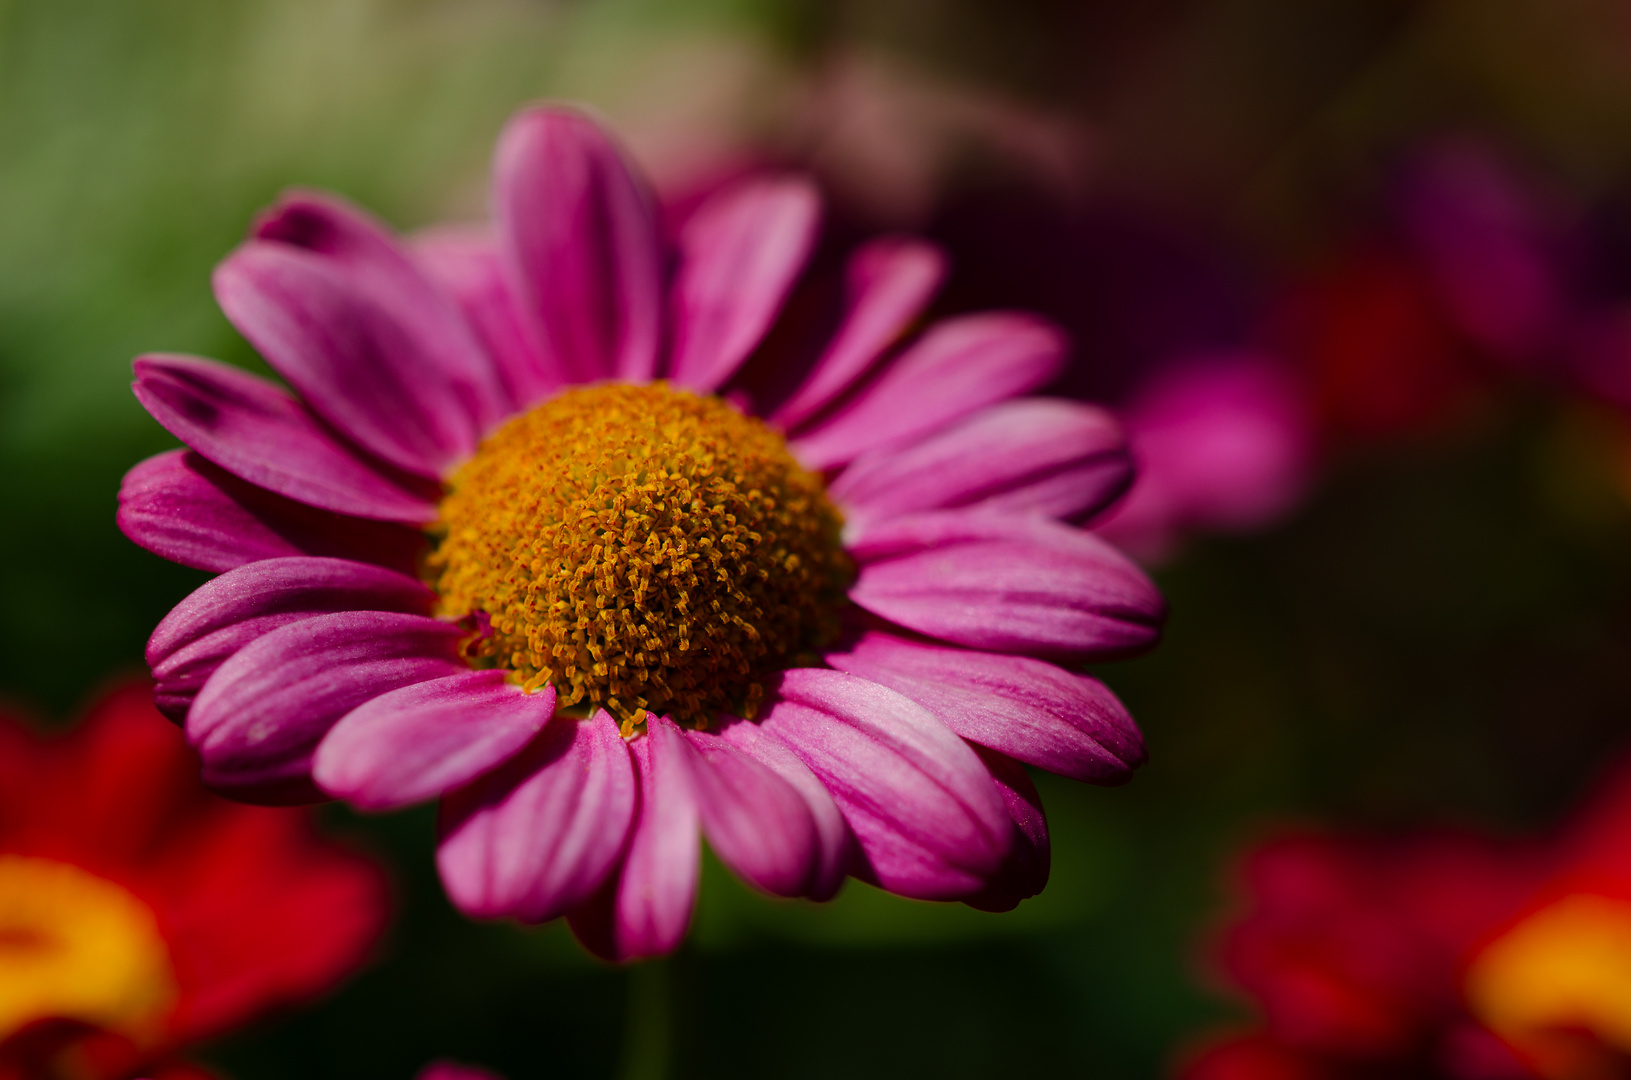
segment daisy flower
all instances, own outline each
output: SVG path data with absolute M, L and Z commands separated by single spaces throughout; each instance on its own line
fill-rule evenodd
M 180 1080 L 205 1075 L 176 1056 L 192 1044 L 328 990 L 364 961 L 386 922 L 385 879 L 372 862 L 314 836 L 306 813 L 240 805 L 206 791 L 199 783 L 197 762 L 178 732 L 155 712 L 146 682 L 122 686 L 100 700 L 80 727 L 64 737 L 41 737 L 12 717 L 0 717 L 0 1076 L 19 1079 L 66 1076 L 111 1080 L 136 1074 Z
M 702 836 L 741 879 L 772 895 L 829 898 L 849 873 L 904 896 L 1007 908 L 1041 888 L 1049 863 L 1045 821 L 1024 763 L 1092 782 L 1117 783 L 1145 756 L 1140 735 L 1120 703 L 1079 665 L 1153 646 L 1164 610 L 1152 583 L 1113 547 L 1067 523 L 1092 517 L 1127 487 L 1131 469 L 1116 422 L 1094 406 L 1025 396 L 1059 374 L 1066 344 L 1054 328 L 1023 313 L 985 313 L 918 326 L 944 271 L 936 250 L 907 238 L 882 238 L 853 253 L 829 313 L 815 289 L 797 289 L 818 235 L 820 200 L 802 177 L 752 178 L 713 195 L 667 240 L 653 198 L 613 140 L 590 118 L 564 108 L 529 108 L 511 121 L 497 146 L 491 231 L 437 231 L 407 246 L 365 213 L 328 196 L 293 193 L 268 212 L 213 277 L 219 305 L 290 389 L 204 359 L 149 355 L 136 361 L 136 397 L 186 448 L 138 464 L 123 483 L 119 521 L 128 536 L 162 557 L 220 573 L 165 618 L 148 645 L 160 707 L 184 725 L 211 787 L 252 800 L 337 798 L 371 811 L 442 798 L 438 864 L 449 896 L 468 915 L 544 921 L 564 915 L 592 951 L 616 959 L 664 954 L 682 939 L 694 905 Z

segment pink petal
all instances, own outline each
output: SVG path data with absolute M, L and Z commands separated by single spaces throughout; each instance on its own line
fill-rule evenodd
M 447 1061 L 438 1061 L 427 1065 L 414 1080 L 504 1080 L 499 1075 L 483 1069 Z
M 463 320 L 454 302 L 420 267 L 389 228 L 362 209 L 334 195 L 305 191 L 288 192 L 254 224 L 253 237 L 317 255 L 358 289 L 382 306 L 413 338 L 481 432 L 492 428 L 514 409 L 498 379 L 493 364 Z
M 429 615 L 435 605 L 435 594 L 413 578 L 377 566 L 340 559 L 309 557 L 287 557 L 258 561 L 224 573 L 194 591 L 161 621 L 149 639 L 145 657 L 156 681 L 155 700 L 161 711 L 179 723 L 202 685 L 227 658 L 254 639 L 287 624 L 323 614 L 354 610 L 390 611 Z
M 469 786 L 449 794 L 443 801 L 437 861 L 444 886 L 455 905 L 468 916 L 490 918 L 510 916 L 529 922 L 547 922 L 588 901 L 610 877 L 619 862 L 636 811 L 637 785 L 630 757 L 616 722 L 603 710 L 588 720 L 554 719 L 524 752 Z
M 676 337 L 668 378 L 676 385 L 705 393 L 714 391 L 730 377 L 764 336 L 807 260 L 815 239 L 820 215 L 820 198 L 812 183 L 802 178 L 748 180 L 714 196 L 688 219 L 679 239 L 679 270 L 673 289 Z
M 1121 426 L 1105 409 L 1054 399 L 1028 399 L 995 405 L 927 439 L 898 450 L 876 450 L 852 462 L 828 489 L 844 507 L 849 520 L 973 506 L 996 513 L 1038 513 L 1061 518 L 1089 517 L 1120 496 L 1132 481 L 1133 471 Z
M 187 449 L 159 454 L 130 469 L 121 485 L 116 523 L 130 540 L 165 559 L 199 569 L 220 573 L 258 560 L 300 555 L 331 556 L 368 562 L 412 572 L 425 543 L 424 534 L 397 524 L 365 520 L 309 507 L 239 480 Z
M 1040 796 L 1023 767 L 1000 753 L 980 747 L 974 748 L 987 767 L 1013 823 L 1012 847 L 999 876 L 977 895 L 964 901 L 979 910 L 997 912 L 1012 910 L 1022 900 L 1040 893 L 1048 881 L 1051 865 L 1051 844 Z
M 819 868 L 820 847 L 816 825 L 809 806 L 800 792 L 777 773 L 716 734 L 692 731 L 684 733 L 694 751 L 690 758 L 704 836 L 723 862 L 748 884 L 776 896 L 799 896 L 809 892 Z
M 905 628 L 971 648 L 1078 660 L 1126 655 L 1151 647 L 1158 640 L 1165 611 L 1159 593 L 1142 571 L 1108 544 L 1090 534 L 1044 518 L 1016 518 L 952 511 L 895 518 L 865 531 L 847 546 L 862 566 L 849 595 L 859 605 Z
M 945 275 L 945 258 L 936 247 L 913 239 L 893 237 L 877 240 L 859 249 L 851 258 L 847 270 L 847 301 L 843 324 L 802 385 L 771 417 L 783 430 L 791 430 L 819 412 L 857 381 L 887 349 L 894 344 L 926 307 Z
M 393 307 L 384 305 L 328 259 L 285 244 L 251 240 L 215 268 L 214 283 L 217 301 L 232 323 L 319 416 L 364 449 L 392 465 L 425 477 L 438 477 L 472 451 L 485 424 L 467 400 L 470 396 Z
M 519 293 L 546 353 L 577 382 L 615 377 L 640 382 L 655 376 L 662 312 L 660 241 L 653 199 L 609 135 L 589 117 L 570 109 L 550 107 L 525 110 L 509 122 L 499 141 L 494 164 L 495 204 L 503 252 L 519 282 Z
M 890 688 L 927 708 L 939 721 L 962 738 L 1058 774 L 1099 784 L 1121 784 L 1146 757 L 1142 736 L 1123 706 L 1101 682 L 1040 660 L 957 649 L 907 639 L 877 631 L 868 631 L 845 651 L 826 655 L 830 665 Z
M 464 633 L 454 626 L 412 614 L 377 612 L 347 612 L 314 617 L 279 628 L 251 642 L 222 664 L 199 692 L 187 717 L 187 737 L 203 758 L 204 782 L 244 800 L 282 801 L 294 797 L 311 798 L 316 789 L 310 783 L 311 756 L 320 740 L 341 717 L 366 701 L 397 688 L 469 670 L 459 653 Z
M 570 925 L 587 948 L 606 959 L 627 960 L 661 956 L 677 947 L 688 929 L 694 905 L 700 869 L 699 812 L 683 734 L 671 720 L 648 715 L 647 733 L 629 742 L 640 786 L 640 805 L 621 870 L 602 895 L 569 914 Z
M 420 266 L 452 296 L 493 361 L 496 370 L 517 410 L 523 410 L 541 401 L 567 383 L 565 373 L 546 359 L 504 271 L 496 241 L 486 229 L 447 227 L 424 231 L 415 238 L 413 254 Z
M 778 693 L 761 725 L 789 746 L 823 782 L 845 816 L 867 865 L 862 871 L 893 893 L 921 899 L 956 899 L 978 892 L 1001 866 L 1010 845 L 1011 823 L 989 774 L 973 751 L 920 706 L 888 689 L 854 676 L 823 669 L 794 669 L 783 673 Z
M 149 355 L 135 361 L 134 395 L 157 421 L 201 456 L 243 480 L 308 505 L 357 517 L 422 524 L 434 519 L 440 491 L 422 481 L 388 476 L 341 442 L 297 400 L 277 386 L 241 370 L 195 357 Z
M 799 432 L 791 445 L 797 457 L 811 469 L 828 469 L 851 461 L 869 450 L 906 443 L 998 402 L 1024 394 L 1050 381 L 1063 367 L 1066 343 L 1059 331 L 1035 317 L 1005 313 L 989 313 L 946 320 L 934 326 L 870 383 L 826 418 Z
M 509 681 L 508 671 L 467 671 L 402 687 L 363 702 L 339 720 L 318 745 L 312 763 L 312 779 L 327 793 L 366 810 L 389 810 L 433 798 L 486 772 L 516 755 L 549 721 L 555 710 L 555 692 L 551 686 L 530 694 Z
M 727 718 L 717 736 L 773 771 L 796 790 L 804 800 L 816 829 L 816 865 L 806 895 L 813 900 L 825 901 L 836 895 L 844 883 L 853 847 L 853 838 L 841 811 L 823 783 L 785 743 L 758 724 Z

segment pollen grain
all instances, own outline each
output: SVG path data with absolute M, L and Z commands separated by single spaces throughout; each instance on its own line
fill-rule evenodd
M 782 668 L 814 664 L 817 650 L 838 636 L 840 607 L 853 570 L 839 543 L 841 518 L 827 498 L 821 478 L 799 466 L 776 431 L 718 399 L 657 385 L 603 384 L 572 389 L 515 418 L 483 442 L 476 455 L 455 473 L 442 502 L 425 573 L 439 594 L 441 614 L 491 626 L 469 650 L 475 664 L 509 669 L 528 690 L 551 683 L 561 706 L 583 715 L 604 707 L 630 732 L 648 710 L 699 726 L 721 711 L 751 717 L 757 711 L 767 677 Z

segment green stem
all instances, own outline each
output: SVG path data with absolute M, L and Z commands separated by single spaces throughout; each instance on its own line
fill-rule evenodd
M 672 962 L 665 958 L 639 964 L 629 970 L 625 1028 L 618 1080 L 667 1080 L 671 1073 L 674 1023 Z

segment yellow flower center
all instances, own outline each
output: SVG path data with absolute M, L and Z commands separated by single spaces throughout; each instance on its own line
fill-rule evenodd
M 490 619 L 490 634 L 471 647 L 477 663 L 511 669 L 525 688 L 554 685 L 560 705 L 584 715 L 604 706 L 631 731 L 648 710 L 700 725 L 719 710 L 754 716 L 769 673 L 816 662 L 815 650 L 837 638 L 840 606 L 853 569 L 839 544 L 841 518 L 827 498 L 821 478 L 798 465 L 777 432 L 719 400 L 658 385 L 605 384 L 574 388 L 514 419 L 489 438 L 449 482 L 426 569 L 446 617 Z
M 150 909 L 121 887 L 70 864 L 39 858 L 0 854 L 0 1041 L 32 1022 L 45 1019 L 71 1019 L 125 1035 L 140 1045 L 157 1037 L 177 995 L 168 950 Z
M 1567 1079 L 1602 1076 L 1604 1050 L 1631 1055 L 1631 902 L 1584 894 L 1566 897 L 1530 915 L 1484 949 L 1468 969 L 1465 986 L 1472 1014 L 1518 1049 L 1543 1076 Z

